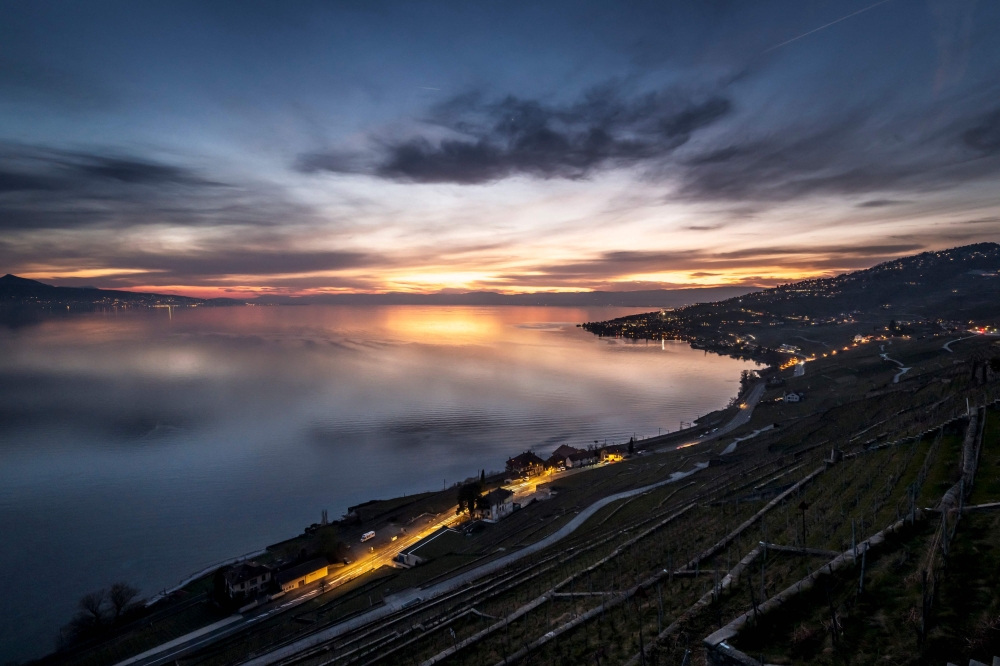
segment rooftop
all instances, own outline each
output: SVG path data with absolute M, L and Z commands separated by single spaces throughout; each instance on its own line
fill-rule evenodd
M 318 570 L 329 566 L 329 561 L 325 558 L 316 558 L 279 572 L 275 577 L 280 584 L 296 579 L 314 572 Z

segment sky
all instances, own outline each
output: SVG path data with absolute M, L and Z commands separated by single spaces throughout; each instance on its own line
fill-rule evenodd
M 366 292 L 625 290 L 720 285 L 767 285 L 864 268 L 900 255 L 1000 238 L 1000 3 L 973 0 L 605 2 L 252 2 L 28 2 L 0 0 L 0 271 L 59 284 L 218 296 Z

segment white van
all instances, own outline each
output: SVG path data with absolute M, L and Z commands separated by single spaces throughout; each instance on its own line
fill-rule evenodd
M 374 531 L 370 531 L 361 536 L 361 541 L 362 543 L 367 541 L 375 537 L 375 533 Z

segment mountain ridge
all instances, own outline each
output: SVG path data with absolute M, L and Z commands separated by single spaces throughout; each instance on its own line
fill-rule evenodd
M 760 287 L 706 287 L 656 290 L 565 292 L 539 292 L 524 294 L 505 294 L 487 291 L 421 294 L 400 292 L 343 294 L 317 294 L 302 296 L 279 296 L 267 295 L 246 299 L 222 298 L 201 298 L 159 293 L 101 289 L 92 287 L 70 287 L 50 285 L 39 281 L 8 274 L 0 278 L 0 304 L 28 306 L 90 304 L 96 306 L 118 303 L 150 306 L 154 305 L 203 306 L 344 304 L 351 305 L 508 305 L 675 307 L 749 293 Z

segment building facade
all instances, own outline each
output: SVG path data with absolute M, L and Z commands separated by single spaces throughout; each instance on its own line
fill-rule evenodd
M 477 518 L 486 522 L 494 523 L 510 514 L 514 510 L 513 497 L 514 493 L 504 488 L 498 488 L 479 498 L 476 503 L 476 509 L 475 513 Z
M 532 476 L 544 473 L 545 463 L 540 457 L 529 451 L 508 459 L 506 463 L 506 471 L 520 475 Z
M 246 598 L 253 598 L 265 591 L 272 579 L 272 572 L 269 567 L 253 562 L 244 562 L 226 571 L 224 575 L 227 593 L 230 598 L 235 598 L 239 596 Z

